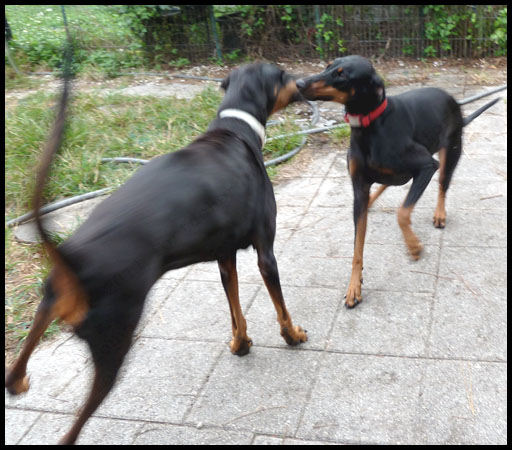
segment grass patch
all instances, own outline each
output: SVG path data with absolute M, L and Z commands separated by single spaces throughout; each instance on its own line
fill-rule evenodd
M 96 68 L 109 75 L 126 67 L 134 68 L 143 65 L 142 45 L 132 33 L 118 7 L 106 7 L 102 5 L 66 5 L 65 9 L 71 33 L 76 41 L 76 48 L 74 56 L 74 63 L 77 69 Z M 62 47 L 65 40 L 65 32 L 62 13 L 60 5 L 5 5 L 5 11 L 14 38 L 8 43 L 16 63 L 21 70 L 52 70 L 60 67 L 62 56 Z
M 44 192 L 45 200 L 49 202 L 107 187 L 118 186 L 127 180 L 140 166 L 124 164 L 100 163 L 103 157 L 129 156 L 146 159 L 177 150 L 187 145 L 204 132 L 215 115 L 223 95 L 216 89 L 208 88 L 191 100 L 113 95 L 75 94 L 70 109 L 70 118 L 63 145 L 57 156 Z M 54 118 L 55 94 L 39 92 L 25 97 L 5 113 L 5 215 L 8 220 L 30 211 L 39 158 Z M 25 337 L 40 299 L 42 284 L 49 270 L 39 246 L 18 243 L 9 228 L 5 235 L 5 274 L 6 282 L 5 319 L 6 353 L 9 360 L 16 353 Z M 269 159 L 290 151 L 300 143 L 301 137 L 278 139 L 265 145 L 265 157 Z M 294 116 L 290 113 L 280 113 L 285 122 L 268 128 L 268 137 L 292 132 L 299 129 L 293 122 Z M 60 329 L 54 323 L 44 335 L 52 336 Z M 271 176 L 276 173 L 276 167 L 268 170 Z

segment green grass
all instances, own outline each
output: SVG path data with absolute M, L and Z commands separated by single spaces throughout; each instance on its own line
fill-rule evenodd
M 97 70 L 110 75 L 125 68 L 141 67 L 145 61 L 140 40 L 134 36 L 126 21 L 127 17 L 120 13 L 120 8 L 116 6 L 107 7 L 103 5 L 66 5 L 65 9 L 71 34 L 76 41 L 74 62 L 77 69 L 89 71 Z M 22 70 L 53 70 L 60 66 L 62 58 L 62 50 L 65 39 L 65 29 L 60 5 L 5 5 L 5 11 L 14 38 L 8 43 L 16 63 Z
M 126 180 L 138 167 L 118 164 L 101 164 L 102 157 L 128 156 L 146 159 L 178 149 L 186 145 L 206 129 L 207 125 L 215 116 L 221 94 L 213 89 L 207 89 L 192 101 L 178 100 L 174 98 L 158 98 L 112 95 L 104 97 L 90 94 L 78 94 L 72 103 L 65 140 L 53 167 L 45 192 L 46 201 L 79 194 L 106 187 L 117 186 Z M 37 93 L 23 99 L 17 107 L 9 110 L 6 116 L 6 171 L 5 202 L 9 219 L 29 209 L 33 190 L 34 176 L 40 154 L 53 120 L 54 95 Z
M 122 184 L 139 167 L 124 164 L 100 163 L 103 157 L 127 156 L 145 159 L 177 150 L 187 145 L 206 129 L 210 121 L 214 118 L 221 99 L 221 93 L 209 87 L 191 101 L 172 98 L 162 98 L 110 95 L 105 97 L 89 94 L 78 94 L 72 103 L 65 140 L 53 166 L 45 191 L 45 200 L 50 201 Z M 29 210 L 34 186 L 34 177 L 40 154 L 53 120 L 54 96 L 40 91 L 23 99 L 17 107 L 8 110 L 5 119 L 5 166 L 5 199 L 7 218 L 11 219 Z M 297 146 L 301 138 L 297 136 L 269 142 L 265 147 L 265 158 L 272 158 L 288 152 Z M 269 128 L 269 136 L 293 132 L 298 129 L 289 113 L 282 124 Z

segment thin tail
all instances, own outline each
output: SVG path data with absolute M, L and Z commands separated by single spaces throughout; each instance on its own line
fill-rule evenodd
M 467 117 L 463 119 L 463 126 L 467 125 L 476 118 L 489 108 L 499 101 L 502 97 L 499 97 L 486 104 L 471 114 Z
M 69 265 L 44 227 L 41 218 L 40 210 L 43 200 L 43 191 L 50 168 L 52 162 L 61 145 L 65 128 L 67 112 L 69 101 L 71 81 L 73 77 L 72 68 L 72 61 L 73 51 L 72 42 L 68 32 L 66 23 L 67 41 L 64 52 L 63 69 L 63 84 L 61 96 L 57 108 L 56 117 L 49 137 L 46 143 L 41 157 L 40 166 L 36 179 L 36 185 L 33 200 L 34 217 L 35 223 L 42 240 L 44 248 L 48 253 L 51 259 L 56 265 L 64 267 L 68 269 Z

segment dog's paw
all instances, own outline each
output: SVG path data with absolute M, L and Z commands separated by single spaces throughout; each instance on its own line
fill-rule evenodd
M 252 340 L 248 337 L 242 338 L 234 337 L 230 343 L 230 347 L 232 354 L 239 356 L 243 356 L 249 353 L 250 349 L 252 345 Z
M 424 247 L 422 243 L 420 242 L 418 242 L 418 243 L 409 247 L 409 255 L 410 253 L 412 259 L 415 260 L 419 260 Z
M 18 395 L 27 391 L 30 386 L 29 381 L 29 377 L 26 375 L 18 379 L 14 380 L 6 373 L 5 386 L 11 395 Z
M 446 217 L 445 215 L 443 216 L 434 215 L 433 219 L 433 223 L 435 228 L 445 228 L 446 224 Z
M 362 281 L 362 274 L 360 280 L 360 285 L 349 285 L 347 292 L 345 296 L 345 307 L 349 309 L 353 308 L 362 302 L 361 286 L 363 279 Z
M 290 329 L 287 327 L 281 329 L 281 334 L 285 340 L 288 345 L 295 346 L 299 344 L 307 341 L 307 334 L 306 330 L 304 330 L 299 326 L 294 326 Z

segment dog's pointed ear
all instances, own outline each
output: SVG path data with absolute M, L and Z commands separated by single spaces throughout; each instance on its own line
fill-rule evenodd
M 221 88 L 225 91 L 226 91 L 229 84 L 229 75 L 225 78 L 224 79 L 221 84 Z
M 374 73 L 372 77 L 371 83 L 374 90 L 377 95 L 381 98 L 383 97 L 385 91 L 384 88 L 384 82 L 382 78 L 376 73 Z

